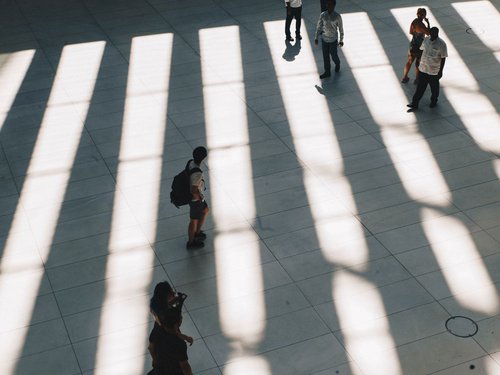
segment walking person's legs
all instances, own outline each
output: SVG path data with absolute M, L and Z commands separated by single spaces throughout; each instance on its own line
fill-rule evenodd
M 191 244 L 193 244 L 195 238 L 195 234 L 197 229 L 199 220 L 195 219 L 190 219 L 190 221 L 188 227 L 188 245 Z
M 429 84 L 431 89 L 431 100 L 430 107 L 432 108 L 436 106 L 438 100 L 440 88 L 439 79 L 437 75 L 433 76 L 430 76 L 429 80 Z
M 190 221 L 188 227 L 188 241 L 186 245 L 186 249 L 195 249 L 204 247 L 204 243 L 203 240 L 205 236 L 201 237 L 201 229 L 205 221 L 206 217 L 208 213 L 208 207 L 205 201 L 192 201 L 189 203 L 190 209 Z
M 407 111 L 411 111 L 418 108 L 419 102 L 421 99 L 426 89 L 429 82 L 429 75 L 425 73 L 421 72 L 419 74 L 419 78 L 416 90 L 414 96 L 413 94 L 412 102 L 407 106 L 411 108 Z
M 301 15 L 302 7 L 297 7 L 299 8 L 292 8 L 292 10 L 294 13 L 295 20 L 296 22 L 295 27 L 296 25 L 295 32 L 296 38 L 300 40 L 301 38 L 302 40 L 300 29 L 301 31 Z
M 422 50 L 419 50 L 418 53 L 415 54 L 415 78 L 414 83 L 418 83 L 419 76 L 420 72 L 419 67 L 422 54 Z
M 337 73 L 340 69 L 340 60 L 338 56 L 338 41 L 336 41 L 332 43 L 328 43 L 330 44 L 330 54 L 334 63 L 335 63 L 335 70 Z
M 291 40 L 290 28 L 291 22 L 293 18 L 293 16 L 291 15 L 287 15 L 285 25 L 285 32 L 286 38 L 287 40 Z
M 202 212 L 201 218 L 198 221 L 197 219 L 197 223 L 195 233 L 195 237 L 199 239 L 205 239 L 206 237 L 202 231 L 202 228 L 205 222 L 209 212 L 209 210 L 208 206 L 205 202 L 205 206 Z
M 287 11 L 287 14 L 285 24 L 285 32 L 286 38 L 287 40 L 291 40 L 290 28 L 293 17 L 293 9 L 290 13 L 290 15 Z
M 418 68 L 419 68 L 421 56 L 421 52 L 416 58 L 415 61 L 415 81 L 418 82 L 420 72 Z
M 319 77 L 321 78 L 325 78 L 330 76 L 331 74 L 330 52 L 330 43 L 328 43 L 322 40 L 322 49 L 324 64 L 324 68 L 325 72 Z
M 412 65 L 414 60 L 414 56 L 412 55 L 411 50 L 408 53 L 407 63 L 406 64 L 404 68 L 404 71 L 403 76 L 401 80 L 402 83 L 406 83 L 409 81 L 408 74 Z M 417 70 L 419 69 L 417 68 L 416 68 Z

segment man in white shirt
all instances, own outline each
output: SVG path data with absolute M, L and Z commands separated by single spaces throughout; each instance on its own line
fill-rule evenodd
M 335 12 L 336 0 L 329 0 L 327 4 L 327 11 L 322 12 L 318 21 L 315 34 L 315 45 L 318 45 L 318 36 L 321 35 L 322 41 L 322 47 L 325 72 L 319 76 L 321 79 L 326 78 L 331 76 L 331 70 L 330 55 L 335 64 L 335 70 L 337 73 L 340 69 L 340 62 L 337 51 L 337 45 L 343 46 L 343 40 L 344 34 L 342 18 L 339 13 Z
M 439 94 L 439 80 L 441 79 L 447 55 L 447 48 L 446 44 L 442 39 L 438 37 L 439 31 L 438 27 L 432 27 L 430 30 L 430 37 L 427 37 L 423 42 L 420 48 L 423 52 L 419 66 L 418 84 L 411 103 L 407 105 L 409 107 L 408 112 L 412 112 L 418 109 L 419 102 L 429 84 L 431 88 L 431 97 L 430 108 L 436 107 Z
M 188 240 L 186 247 L 188 250 L 201 248 L 204 246 L 204 242 L 206 235 L 202 229 L 209 211 L 203 192 L 205 189 L 205 183 L 201 169 L 201 163 L 207 156 L 207 151 L 205 147 L 200 146 L 193 149 L 193 160 L 188 165 L 188 170 L 196 169 L 196 171 L 190 171 L 190 183 L 192 200 L 189 202 L 190 210 L 190 220 L 188 228 Z
M 300 32 L 301 22 L 302 0 L 285 0 L 286 10 L 287 8 L 287 13 L 285 25 L 285 29 L 286 41 L 294 42 L 294 40 L 291 36 L 290 32 L 290 28 L 291 24 L 293 18 L 295 18 L 295 34 L 297 41 L 302 39 Z

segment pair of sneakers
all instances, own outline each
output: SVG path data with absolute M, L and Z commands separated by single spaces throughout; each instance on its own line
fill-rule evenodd
M 205 232 L 201 231 L 198 233 L 196 233 L 194 238 L 192 242 L 187 242 L 186 247 L 187 250 L 203 248 L 204 246 L 204 242 L 203 242 L 206 238 L 207 237 Z
M 330 72 L 326 72 L 320 75 L 320 79 L 324 79 L 330 77 L 331 75 L 331 73 Z M 340 63 L 335 65 L 335 72 L 339 72 L 340 70 Z
M 407 112 L 413 112 L 417 110 L 418 110 L 418 105 L 413 103 L 410 103 L 406 105 L 409 109 L 408 108 Z M 431 103 L 429 105 L 430 108 L 435 108 L 437 105 L 437 100 L 433 101 L 431 101 Z

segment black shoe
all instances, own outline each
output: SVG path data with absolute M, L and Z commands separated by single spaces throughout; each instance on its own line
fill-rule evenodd
M 331 75 L 332 74 L 326 72 L 320 75 L 320 79 L 322 79 L 330 77 Z
M 296 33 L 296 39 L 298 40 L 302 40 L 302 36 L 301 35 L 297 35 Z
M 187 242 L 186 247 L 186 249 L 190 250 L 195 249 L 203 248 L 204 246 L 204 242 L 200 240 L 196 239 L 195 239 L 191 242 Z
M 405 83 L 409 82 L 409 78 L 407 76 L 405 79 L 404 77 L 401 81 L 401 83 Z
M 200 240 L 202 241 L 206 239 L 207 237 L 206 233 L 205 232 L 200 230 L 200 232 L 199 233 L 195 233 L 195 240 Z
M 418 105 L 416 105 L 412 103 L 408 104 L 407 103 L 407 107 L 409 107 L 409 109 L 407 111 L 408 113 L 413 112 L 418 109 Z
M 437 101 L 431 101 L 430 105 L 428 106 L 431 108 L 435 108 L 437 105 Z
M 335 72 L 339 72 L 340 70 L 340 63 L 336 65 L 335 66 Z
M 286 39 L 286 41 L 293 42 L 294 40 L 291 36 L 287 36 Z

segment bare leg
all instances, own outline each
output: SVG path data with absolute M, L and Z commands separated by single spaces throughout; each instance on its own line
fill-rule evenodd
M 193 242 L 198 224 L 199 220 L 190 219 L 189 225 L 188 228 L 188 242 L 191 243 Z
M 201 219 L 197 220 L 195 221 L 197 221 L 195 233 L 200 233 L 201 230 L 204 224 L 210 208 L 206 207 L 203 212 L 203 215 Z
M 412 62 L 408 61 L 405 66 L 404 69 L 404 73 L 402 79 L 406 79 L 407 77 L 412 64 Z
M 415 67 L 415 80 L 418 80 L 419 75 L 419 71 L 418 66 L 417 64 Z

